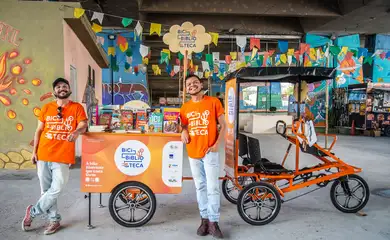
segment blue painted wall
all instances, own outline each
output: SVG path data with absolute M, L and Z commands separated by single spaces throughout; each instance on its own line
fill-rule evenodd
M 146 77 L 146 73 L 142 73 L 139 69 L 138 74 L 134 74 L 134 66 L 138 66 L 138 64 L 142 64 L 142 58 L 139 51 L 140 45 L 141 43 L 138 38 L 134 41 L 134 32 L 130 32 L 126 33 L 120 33 L 120 35 L 126 38 L 129 45 L 128 47 L 132 49 L 132 63 L 130 64 L 133 70 L 129 72 L 125 71 L 126 53 L 121 51 L 115 40 L 108 40 L 108 33 L 103 34 L 99 33 L 97 35 L 105 38 L 104 41 L 103 47 L 107 54 L 108 55 L 108 49 L 111 45 L 115 47 L 115 56 L 108 56 L 110 62 L 111 63 L 115 57 L 119 70 L 114 72 L 111 67 L 102 71 L 103 93 L 103 104 L 105 105 L 112 104 L 111 85 L 111 74 L 113 74 L 114 88 L 114 105 L 122 105 L 127 102 L 133 100 L 139 100 L 149 103 L 148 88 Z M 113 30 L 110 34 L 116 34 Z
M 377 50 L 381 50 L 387 54 L 385 56 L 383 60 L 380 56 L 375 56 L 373 62 L 373 76 L 372 78 L 373 82 L 390 82 L 390 35 L 378 35 L 380 34 L 376 35 L 375 46 L 375 51 Z

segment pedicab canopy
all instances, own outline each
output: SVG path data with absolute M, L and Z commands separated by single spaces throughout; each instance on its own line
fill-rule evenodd
M 262 82 L 287 82 L 299 85 L 298 90 L 300 92 L 302 82 L 311 83 L 331 79 L 334 77 L 336 69 L 334 68 L 318 67 L 245 67 L 237 70 L 227 75 L 224 80 L 226 82 L 225 93 L 225 119 L 227 126 L 227 131 L 225 141 L 225 168 L 226 174 L 230 177 L 234 177 L 236 173 L 238 158 L 238 137 L 239 123 L 238 119 L 239 107 L 239 83 Z M 297 102 L 301 102 L 299 98 Z

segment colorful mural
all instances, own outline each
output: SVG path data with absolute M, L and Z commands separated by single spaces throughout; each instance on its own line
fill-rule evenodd
M 102 91 L 103 105 L 108 105 L 112 104 L 117 105 L 121 105 L 132 100 L 140 100 L 144 102 L 149 103 L 148 87 L 146 79 L 146 72 L 139 68 L 139 64 L 143 64 L 142 57 L 140 53 L 140 47 L 141 43 L 139 39 L 134 40 L 134 33 L 132 32 L 117 33 L 113 31 L 102 34 L 103 33 L 96 34 L 102 39 L 101 43 L 109 58 L 110 62 L 110 68 L 104 69 L 102 73 L 103 79 L 103 87 Z M 125 47 L 121 47 L 118 43 L 119 39 L 125 39 L 126 43 Z M 112 80 L 114 85 L 114 102 L 112 102 L 112 96 L 111 92 Z M 107 36 L 111 34 L 116 36 L 116 40 L 110 40 Z
M 30 120 L 39 115 L 41 106 L 45 100 L 52 98 L 52 95 L 44 85 L 44 81 L 40 79 L 40 75 L 35 70 L 40 65 L 38 61 L 29 55 L 25 55 L 19 46 L 23 43 L 21 38 L 17 37 L 20 31 L 8 24 L 0 21 L 3 30 L 5 25 L 8 29 L 12 29 L 11 34 L 3 34 L 1 39 L 5 42 L 0 46 L 0 109 L 1 113 L 0 117 L 2 136 L 8 138 L 2 141 L 0 152 L 0 168 L 15 169 L 23 169 L 36 168 L 31 162 L 31 148 L 33 141 L 33 133 L 35 130 L 36 122 Z

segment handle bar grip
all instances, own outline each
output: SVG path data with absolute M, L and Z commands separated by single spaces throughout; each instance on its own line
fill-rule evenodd
M 281 120 L 278 120 L 276 124 L 276 132 L 281 135 L 284 136 L 285 136 L 287 128 L 287 126 L 285 122 Z M 279 132 L 279 128 L 280 124 L 282 124 L 283 130 L 282 132 Z

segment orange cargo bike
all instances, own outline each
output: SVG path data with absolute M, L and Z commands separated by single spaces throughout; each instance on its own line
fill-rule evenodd
M 237 205 L 238 213 L 244 221 L 253 225 L 264 225 L 273 221 L 277 216 L 283 202 L 289 201 L 324 187 L 331 183 L 330 194 L 331 201 L 336 208 L 345 213 L 355 213 L 364 208 L 369 199 L 369 188 L 365 180 L 357 174 L 363 169 L 348 164 L 336 156 L 333 149 L 337 139 L 336 135 L 326 134 L 316 134 L 312 120 L 301 116 L 299 104 L 296 119 L 292 122 L 291 133 L 287 135 L 288 125 L 282 120 L 276 122 L 276 133 L 289 142 L 284 158 L 277 163 L 262 157 L 260 149 L 260 141 L 249 134 L 239 132 L 238 122 L 239 90 L 241 84 L 253 84 L 263 82 L 287 82 L 295 84 L 299 93 L 303 82 L 310 83 L 332 79 L 335 69 L 330 68 L 276 67 L 269 67 L 265 68 L 243 68 L 229 75 L 226 79 L 226 118 L 228 126 L 228 131 L 225 150 L 226 154 L 225 170 L 227 175 L 222 184 L 223 193 L 227 200 Z M 316 166 L 300 168 L 299 164 L 301 152 L 310 155 L 319 162 Z M 314 185 L 318 186 L 313 190 L 288 200 L 283 200 L 289 192 L 309 187 Z M 287 169 L 285 165 L 286 159 L 294 145 L 295 147 L 295 169 Z M 317 138 L 320 135 L 331 137 L 333 141 L 328 149 L 317 144 Z M 302 103 L 300 94 L 298 95 L 298 103 Z M 234 192 L 238 192 L 238 196 L 234 196 Z

